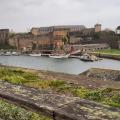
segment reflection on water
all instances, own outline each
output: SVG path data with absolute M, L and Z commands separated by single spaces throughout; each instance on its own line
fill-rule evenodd
M 39 57 L 23 56 L 0 56 L 0 63 L 6 65 L 22 67 L 29 68 L 44 70 L 46 70 L 60 72 L 68 73 L 73 74 L 78 74 L 91 68 L 102 68 L 120 70 L 120 61 L 107 59 L 104 59 L 100 61 L 92 62 L 84 62 L 78 59 L 71 58 L 69 59 L 56 59 L 45 57 Z

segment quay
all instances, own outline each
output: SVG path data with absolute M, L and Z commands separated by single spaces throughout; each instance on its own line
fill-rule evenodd
M 105 53 L 94 52 L 90 52 L 90 54 L 96 55 L 98 57 L 111 59 L 115 60 L 119 60 L 120 62 L 120 54 L 112 54 L 114 55 Z

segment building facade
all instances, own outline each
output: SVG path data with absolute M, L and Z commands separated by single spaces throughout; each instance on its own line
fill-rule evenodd
M 68 25 L 64 26 L 53 26 L 47 27 L 33 28 L 32 27 L 31 32 L 33 35 L 37 35 L 46 34 L 50 32 L 52 32 L 56 29 L 69 29 L 70 32 L 74 32 L 83 30 L 84 28 L 85 30 L 85 26 L 81 25 Z
M 9 39 L 9 43 L 10 45 L 15 47 L 19 50 L 27 50 L 25 51 L 34 50 L 52 50 L 53 48 L 52 42 L 48 34 L 44 35 L 34 36 L 32 34 L 28 34 L 20 35 L 22 34 L 18 34 L 13 37 Z
M 116 30 L 116 34 L 119 35 L 120 35 L 120 26 L 118 26 Z
M 96 24 L 94 28 L 95 28 L 95 32 L 101 32 L 101 26 L 103 25 L 99 24 Z
M 69 32 L 69 29 L 68 28 L 64 28 L 54 27 L 54 29 L 52 33 L 51 31 L 52 35 L 52 38 L 54 46 L 59 47 L 63 46 L 64 44 L 63 39 L 65 36 L 66 38 Z
M 58 28 L 56 27 L 51 29 L 54 29 L 49 32 L 47 32 L 43 34 L 44 33 L 37 34 L 35 33 L 38 33 L 37 30 L 34 30 L 34 34 L 32 33 L 21 34 L 17 34 L 13 37 L 9 39 L 9 43 L 10 45 L 15 47 L 19 50 L 24 50 L 22 49 L 31 50 L 39 50 L 43 51 L 41 50 L 45 51 L 45 50 L 47 51 L 52 50 L 57 47 L 61 48 L 60 47 L 64 44 L 62 39 L 64 38 L 62 37 L 66 37 L 69 32 L 69 29 Z
M 66 42 L 70 44 L 81 44 L 81 41 L 83 41 L 87 39 L 89 41 L 91 41 L 92 37 L 96 32 L 100 32 L 101 30 L 101 26 L 100 24 L 96 24 L 94 28 L 86 28 L 82 25 L 77 25 L 59 26 L 44 27 L 36 28 L 32 28 L 30 33 L 22 34 L 18 34 L 11 38 L 10 37 L 9 44 L 12 46 L 17 47 L 17 49 L 25 49 L 36 50 L 34 49 L 41 50 L 54 50 L 56 48 L 62 48 L 64 44 L 66 44 L 65 40 L 67 39 L 68 40 L 69 38 L 69 41 Z
M 8 43 L 9 35 L 9 29 L 0 29 L 0 44 L 4 44 Z
M 74 49 L 75 50 L 87 51 L 91 51 L 100 50 L 110 49 L 110 46 L 107 44 L 87 44 L 83 45 L 81 44 L 79 45 L 71 45 L 70 47 Z

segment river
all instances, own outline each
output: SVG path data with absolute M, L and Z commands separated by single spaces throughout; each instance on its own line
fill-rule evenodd
M 91 68 L 100 68 L 111 69 L 120 70 L 120 61 L 107 59 L 104 59 L 100 61 L 92 62 L 84 62 L 78 59 L 73 58 L 65 59 L 56 59 L 45 57 L 39 57 L 23 56 L 0 56 L 0 64 L 11 66 L 13 66 L 29 68 L 40 70 L 45 70 L 58 72 L 74 74 L 78 74 L 83 72 Z

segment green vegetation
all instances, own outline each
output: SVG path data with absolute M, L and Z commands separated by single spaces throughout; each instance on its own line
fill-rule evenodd
M 25 84 L 27 82 L 31 82 L 39 80 L 39 77 L 35 74 L 23 71 L 19 69 L 12 69 L 6 68 L 2 67 L 4 68 L 0 68 L 0 79 L 3 80 L 16 84 Z
M 55 91 L 58 92 L 67 94 L 67 93 L 72 95 L 75 96 L 85 99 L 94 101 L 103 103 L 109 105 L 113 106 L 120 107 L 120 89 L 107 88 L 101 89 L 89 89 L 84 87 L 72 85 L 62 80 L 41 80 L 38 75 L 34 73 L 28 72 L 18 69 L 12 69 L 3 67 L 1 68 L 0 69 L 0 78 L 1 80 L 5 80 L 11 83 L 17 84 L 21 84 L 32 87 L 39 89 L 50 89 Z
M 16 49 L 16 48 L 7 44 L 3 45 L 5 44 L 0 44 L 0 49 L 7 49 L 5 50 L 10 49 Z
M 0 100 L 0 118 L 6 120 L 53 120 L 49 118 L 42 115 L 39 115 L 33 112 L 28 111 L 20 107 L 18 107 L 12 104 L 6 102 L 2 100 Z
M 57 88 L 63 86 L 65 86 L 63 85 L 67 82 L 60 80 L 41 80 L 37 74 L 29 72 L 24 71 L 20 69 L 14 69 L 14 68 L 12 69 L 4 67 L 1 67 L 0 70 L 0 79 L 14 84 L 21 84 L 37 88 L 47 89 L 52 88 L 54 88 L 52 89 Z
M 120 49 L 109 49 L 107 50 L 100 50 L 96 51 L 96 52 L 108 54 L 115 55 L 116 54 L 120 55 Z
M 62 41 L 64 44 L 65 45 L 69 43 L 69 38 L 70 40 L 69 35 L 65 36 L 63 36 Z
M 94 101 L 103 103 L 111 106 L 120 107 L 120 89 L 105 88 L 103 89 L 92 90 L 82 87 L 78 87 L 80 88 L 75 89 L 72 91 L 74 95 L 84 99 L 86 99 Z

